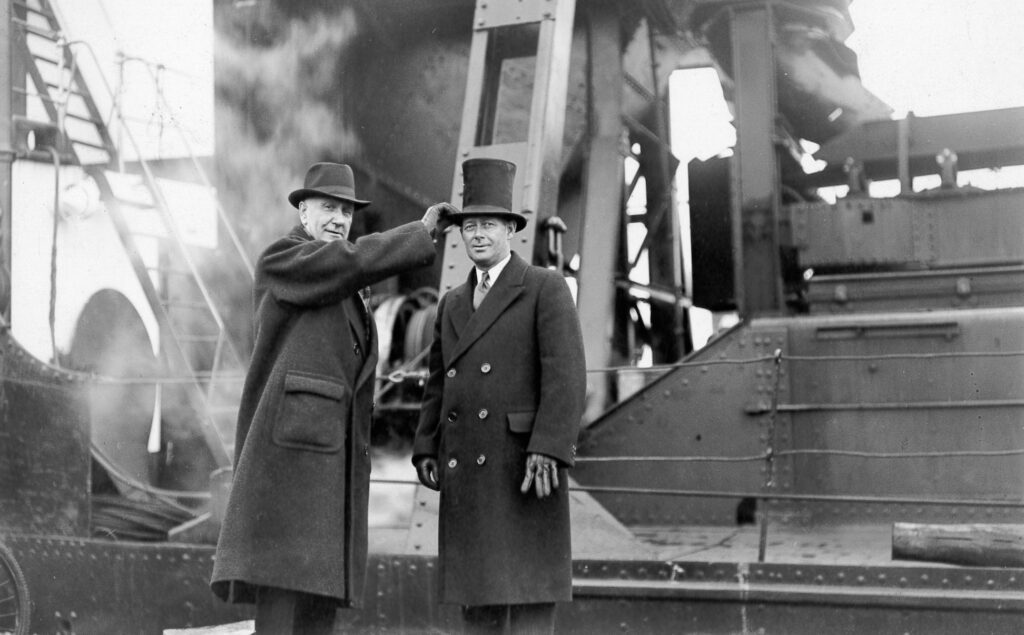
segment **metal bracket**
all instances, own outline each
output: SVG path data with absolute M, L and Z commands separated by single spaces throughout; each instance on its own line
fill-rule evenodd
M 526 24 L 545 20 L 554 19 L 556 0 L 520 0 L 516 2 L 505 0 L 482 0 L 477 3 L 474 26 L 476 30 L 488 29 L 498 27 Z

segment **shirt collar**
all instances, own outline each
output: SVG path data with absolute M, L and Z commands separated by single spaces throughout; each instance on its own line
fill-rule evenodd
M 478 282 L 485 271 L 489 274 L 490 282 L 492 286 L 510 260 L 512 251 L 511 253 L 511 249 L 508 255 L 489 269 L 482 269 L 478 267 L 475 267 L 476 271 L 476 278 Z

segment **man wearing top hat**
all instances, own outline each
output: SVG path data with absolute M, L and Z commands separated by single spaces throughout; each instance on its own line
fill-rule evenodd
M 254 286 L 255 344 L 242 395 L 236 433 L 233 483 L 217 548 L 212 581 L 213 592 L 226 601 L 256 603 L 256 633 L 331 633 L 337 607 L 359 607 L 362 598 L 367 552 L 367 512 L 370 464 L 369 441 L 378 342 L 372 318 L 357 292 L 402 271 L 431 264 L 436 255 L 432 235 L 450 208 L 446 203 L 430 207 L 421 220 L 348 241 L 353 214 L 370 203 L 356 198 L 352 171 L 347 165 L 319 162 L 308 169 L 303 187 L 292 192 L 287 199 L 298 210 L 299 223 L 262 253 L 257 263 Z
M 552 633 L 555 603 L 571 600 L 571 544 L 566 469 L 574 463 L 575 445 L 585 400 L 585 361 L 579 321 L 568 287 L 558 272 L 530 265 L 510 249 L 513 235 L 527 224 L 525 216 L 511 211 L 515 164 L 494 159 L 473 159 L 463 163 L 464 209 L 451 217 L 458 224 L 473 267 L 466 282 L 440 299 L 429 357 L 429 377 L 413 449 L 418 478 L 426 487 L 440 491 L 439 564 L 441 602 L 461 604 L 467 632 L 502 633 L 508 624 L 513 633 Z

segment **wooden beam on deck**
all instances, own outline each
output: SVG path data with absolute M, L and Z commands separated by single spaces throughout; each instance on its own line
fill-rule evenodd
M 892 535 L 892 560 L 928 561 L 969 566 L 1024 567 L 1024 524 L 935 524 L 894 523 Z

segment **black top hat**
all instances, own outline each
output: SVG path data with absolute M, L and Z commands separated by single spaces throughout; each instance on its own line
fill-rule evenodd
M 495 216 L 514 220 L 517 232 L 521 230 L 527 225 L 527 219 L 522 215 L 512 211 L 512 196 L 516 167 L 514 163 L 498 159 L 482 158 L 465 160 L 462 166 L 464 186 L 463 197 L 463 207 L 461 212 L 451 214 L 450 218 L 458 223 L 470 216 Z
M 357 210 L 366 206 L 371 202 L 355 198 L 354 178 L 352 170 L 348 165 L 333 163 L 315 163 L 308 170 L 306 174 L 303 187 L 290 193 L 288 199 L 293 206 L 298 207 L 299 202 L 310 196 L 325 196 L 352 202 Z

